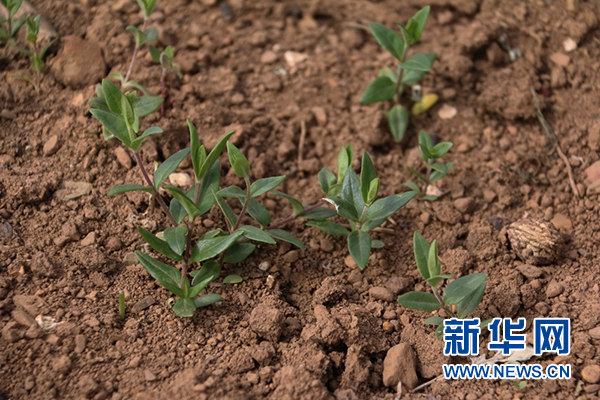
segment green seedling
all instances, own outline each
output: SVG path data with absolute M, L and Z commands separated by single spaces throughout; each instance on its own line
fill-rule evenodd
M 438 181 L 446 175 L 453 166 L 453 162 L 445 163 L 437 162 L 437 160 L 447 153 L 453 145 L 451 142 L 442 142 L 435 145 L 431 136 L 424 131 L 419 132 L 419 149 L 421 157 L 425 164 L 426 170 L 425 176 L 409 166 L 405 166 L 418 180 L 422 185 L 422 190 L 417 183 L 410 181 L 404 182 L 404 185 L 408 187 L 420 195 L 420 200 L 427 201 L 431 201 L 435 200 L 440 196 L 433 194 L 427 194 L 427 190 L 430 185 Z
M 235 132 L 230 132 L 221 139 L 209 153 L 200 143 L 197 130 L 188 120 L 191 146 L 172 155 L 156 168 L 151 178 L 144 166 L 139 150 L 142 143 L 148 136 L 163 133 L 162 129 L 156 126 L 150 127 L 140 134 L 140 119 L 157 110 L 163 102 L 162 98 L 154 96 L 137 97 L 136 92 L 124 93 L 110 81 L 104 80 L 97 90 L 98 96 L 90 101 L 91 113 L 101 122 L 106 139 L 116 138 L 132 151 L 142 175 L 145 184 L 126 184 L 111 188 L 109 195 L 135 191 L 142 191 L 151 194 L 166 216 L 171 226 L 156 235 L 140 227 L 138 231 L 144 240 L 157 252 L 175 264 L 181 265 L 181 270 L 140 251 L 136 251 L 137 258 L 149 274 L 178 298 L 172 307 L 175 313 L 184 317 L 191 317 L 199 307 L 203 307 L 221 300 L 220 294 L 199 295 L 208 284 L 219 277 L 223 263 L 236 263 L 244 260 L 261 244 L 275 244 L 277 239 L 286 241 L 304 249 L 302 242 L 291 234 L 279 228 L 294 219 L 296 214 L 272 225 L 269 211 L 257 200 L 260 196 L 275 189 L 286 178 L 282 176 L 260 179 L 253 182 L 250 177 L 250 164 L 241 151 L 227 141 Z M 184 159 L 191 156 L 194 173 L 194 186 L 187 192 L 173 186 L 163 184 L 169 175 L 176 170 Z M 225 218 L 226 229 L 216 229 L 201 234 L 194 232 L 195 220 L 210 211 L 215 202 L 221 210 Z M 245 191 L 236 185 L 220 189 L 220 165 L 218 158 L 226 146 L 232 170 L 245 181 Z M 241 210 L 237 215 L 227 202 L 229 198 L 240 202 Z M 162 187 L 173 195 L 169 205 L 159 192 Z M 224 283 L 241 283 L 241 277 L 232 275 L 225 278 Z M 247 213 L 260 227 L 244 222 Z M 191 268 L 201 263 L 200 269 L 189 272 Z M 310 209 L 299 212 L 298 217 L 308 213 Z
M 161 106 L 161 119 L 164 115 L 165 109 L 168 105 L 170 101 L 172 93 L 172 75 L 175 75 L 180 79 L 184 78 L 181 73 L 173 63 L 174 54 L 174 50 L 172 46 L 168 46 L 165 50 L 161 52 L 154 46 L 150 46 L 149 49 L 153 60 L 161 65 L 162 71 L 160 83 L 161 87 L 161 97 L 165 100 Z M 168 76 L 169 87 L 167 92 L 166 82 L 165 82 Z
M 22 0 L 0 0 L 0 4 L 1 4 L 6 8 L 7 14 L 7 19 L 0 18 L 0 43 L 3 43 L 5 45 L 11 43 L 16 35 L 18 31 L 25 22 L 25 19 L 21 18 L 16 18 L 14 17 L 17 12 L 22 4 Z M 1 27 L 6 23 L 6 28 Z
M 399 142 L 404 138 L 409 122 L 409 112 L 401 103 L 401 99 L 405 85 L 414 85 L 422 79 L 425 73 L 431 70 L 432 63 L 436 60 L 436 53 L 416 53 L 407 58 L 409 46 L 420 40 L 430 9 L 428 5 L 416 13 L 404 26 L 398 22 L 399 33 L 381 24 L 373 22 L 369 23 L 369 28 L 380 46 L 392 54 L 399 62 L 396 72 L 387 67 L 380 70 L 379 75 L 366 89 L 362 94 L 361 99 L 362 103 L 368 104 L 392 100 L 395 104 L 386 112 L 390 129 L 395 140 Z M 431 106 L 432 100 L 437 100 L 437 95 L 430 96 L 412 111 L 416 114 Z
M 348 227 L 332 221 L 328 221 L 324 218 L 308 217 L 315 220 L 306 223 L 331 235 L 338 236 L 346 236 L 349 253 L 360 268 L 364 269 L 367 265 L 371 249 L 383 247 L 383 242 L 371 238 L 369 232 L 378 227 L 390 216 L 395 213 L 412 199 L 416 193 L 412 191 L 393 195 L 377 200 L 380 184 L 370 157 L 367 152 L 363 153 L 360 179 L 351 167 L 353 159 L 353 149 L 350 144 L 348 147 L 342 147 L 338 156 L 338 172 L 337 176 L 327 168 L 323 168 L 318 175 L 320 184 L 326 195 L 325 200 L 334 206 L 337 214 L 347 220 Z
M 125 301 L 125 297 L 124 292 L 119 292 L 119 316 L 121 320 L 124 320 L 125 318 L 125 305 L 126 307 Z
M 22 78 L 33 84 L 37 91 L 39 91 L 41 80 L 41 73 L 45 65 L 43 58 L 48 50 L 57 39 L 53 40 L 45 46 L 40 49 L 38 42 L 37 44 L 40 25 L 41 16 L 39 15 L 33 18 L 27 16 L 26 21 L 28 28 L 27 40 L 30 44 L 31 50 L 19 47 L 13 45 L 14 48 L 30 57 L 32 69 L 36 72 L 34 80 L 27 76 L 19 76 Z
M 442 296 L 438 290 L 443 281 L 453 278 L 451 274 L 441 274 L 441 266 L 438 256 L 438 244 L 435 239 L 431 244 L 419 233 L 414 232 L 414 253 L 418 270 L 420 274 L 430 285 L 432 292 L 410 292 L 398 297 L 398 303 L 408 308 L 420 311 L 432 312 L 440 309 L 444 310 L 445 314 L 453 318 L 463 319 L 473 312 L 479 304 L 484 294 L 487 283 L 486 280 L 488 275 L 484 273 L 477 273 L 461 277 L 447 284 Z M 425 320 L 425 324 L 436 326 L 435 334 L 437 338 L 442 338 L 444 327 L 444 318 L 437 316 L 433 316 Z M 480 327 L 486 327 L 491 320 L 481 321 Z M 451 306 L 456 306 L 456 313 L 452 310 Z

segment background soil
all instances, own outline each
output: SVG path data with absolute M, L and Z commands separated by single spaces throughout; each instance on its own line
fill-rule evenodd
M 534 361 L 571 363 L 575 377 L 568 381 L 530 381 L 522 391 L 506 381 L 436 382 L 423 392 L 439 399 L 598 399 L 599 383 L 580 374 L 585 366 L 600 364 L 600 248 L 599 194 L 586 187 L 584 170 L 600 159 L 600 49 L 597 2 L 569 0 L 501 1 L 497 0 L 311 1 L 230 0 L 227 6 L 209 1 L 161 0 L 150 25 L 160 29 L 160 46 L 172 44 L 185 79 L 174 89 L 172 107 L 160 122 L 156 113 L 146 122 L 160 125 L 167 133 L 144 146 L 144 161 L 162 160 L 189 143 L 185 118 L 192 119 L 209 148 L 228 130 L 237 129 L 234 141 L 250 157 L 254 179 L 286 173 L 283 190 L 310 204 L 320 199 L 316 174 L 322 166 L 334 167 L 339 145 L 353 143 L 356 155 L 369 150 L 381 177 L 383 195 L 405 191 L 400 183 L 410 178 L 403 164 L 418 165 L 416 134 L 422 128 L 456 145 L 445 159 L 456 165 L 439 187 L 448 194 L 433 204 L 412 202 L 385 225 L 395 233 L 381 236 L 387 247 L 376 251 L 364 272 L 346 262 L 345 241 L 332 238 L 298 221 L 288 227 L 307 244 L 307 250 L 296 252 L 288 245 L 265 246 L 241 265 L 225 267 L 227 273 L 241 273 L 245 282 L 235 286 L 213 283 L 207 290 L 223 294 L 223 302 L 198 311 L 192 319 L 180 319 L 167 307 L 168 296 L 131 257 L 131 251 L 145 248 L 134 227 L 163 230 L 164 218 L 148 209 L 148 199 L 141 195 L 106 197 L 111 186 L 142 179 L 115 142 L 105 142 L 85 102 L 94 95 L 94 83 L 75 90 L 58 65 L 66 50 L 64 38 L 52 48 L 40 95 L 11 75 L 27 68 L 28 60 L 12 52 L 0 62 L 3 72 L 0 83 L 0 317 L 3 338 L 0 353 L 0 398 L 13 399 L 210 399 L 393 399 L 396 390 L 382 385 L 383 360 L 389 348 L 403 341 L 415 350 L 420 383 L 441 373 L 442 343 L 422 321 L 428 316 L 400 307 L 395 300 L 398 293 L 425 288 L 416 273 L 411 240 L 414 230 L 439 241 L 443 269 L 457 275 L 475 272 L 490 273 L 486 295 L 474 315 L 485 317 L 572 317 L 573 353 L 564 357 L 547 356 Z M 425 92 L 437 92 L 442 100 L 426 114 L 413 119 L 404 144 L 392 142 L 379 106 L 361 106 L 359 95 L 381 66 L 394 64 L 363 28 L 369 20 L 393 26 L 429 3 L 433 7 L 423 38 L 414 50 L 437 52 L 439 57 L 423 85 Z M 124 26 L 141 24 L 135 1 L 31 1 L 63 37 L 71 34 L 90 41 L 76 51 L 102 52 L 101 73 L 126 70 L 133 44 Z M 503 246 L 488 218 L 518 219 L 526 214 L 554 222 L 568 238 L 565 254 L 557 263 L 532 271 Z M 555 151 L 546 152 L 547 139 L 534 114 L 530 87 L 534 87 L 570 161 L 582 198 L 572 195 L 565 167 Z M 160 70 L 143 50 L 133 78 L 158 93 Z M 513 63 L 496 42 L 504 35 L 524 55 Z M 292 212 L 286 202 L 270 196 L 266 202 L 276 219 Z M 117 317 L 117 298 L 120 290 L 127 291 L 127 319 L 123 322 Z M 37 328 L 31 317 L 47 316 L 60 326 L 48 331 Z M 301 120 L 308 128 L 301 164 L 297 162 Z M 458 108 L 456 117 L 442 121 L 437 112 L 445 104 Z M 292 68 L 284 57 L 287 50 L 307 57 Z M 206 228 L 223 222 L 214 209 L 201 224 Z M 223 166 L 224 182 L 237 185 L 238 179 Z M 567 54 L 562 43 L 570 37 L 578 47 Z M 272 264 L 266 272 L 257 267 L 265 260 Z

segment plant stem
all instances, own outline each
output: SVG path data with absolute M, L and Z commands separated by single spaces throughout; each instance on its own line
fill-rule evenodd
M 404 73 L 404 69 L 399 67 L 398 70 L 398 75 L 396 85 L 396 100 L 397 104 L 400 104 L 400 98 L 402 94 L 404 86 L 402 82 Z M 400 63 L 404 63 L 407 51 L 409 46 L 407 45 L 405 40 L 405 46 L 404 46 Z
M 277 222 L 271 224 L 264 229 L 269 230 L 277 229 L 298 218 L 317 208 L 327 204 L 326 200 L 322 200 L 312 206 L 308 207 L 304 210 L 296 215 L 291 215 L 288 217 Z
M 143 164 L 143 161 L 139 152 L 133 151 L 137 163 L 139 167 L 144 179 L 148 185 L 152 187 L 154 194 L 154 196 L 163 210 L 173 226 L 176 227 L 179 226 L 170 212 L 169 209 L 164 200 L 160 195 L 158 191 L 154 185 L 145 168 Z
M 232 230 L 232 232 L 234 232 L 240 227 L 242 219 L 246 212 L 249 204 L 250 199 L 251 201 L 250 185 L 251 187 L 250 182 L 248 178 L 245 178 L 246 188 L 246 195 L 245 199 L 244 204 L 237 219 L 236 223 Z
M 137 56 L 139 49 L 136 44 L 129 67 L 122 86 L 124 86 L 128 82 L 132 72 Z M 145 33 L 148 19 L 145 17 L 141 31 Z
M 183 285 L 183 278 L 187 275 L 187 271 L 189 266 L 189 260 L 191 256 L 192 248 L 193 225 L 193 221 L 188 221 L 187 225 L 188 231 L 186 238 L 186 249 L 184 253 L 184 262 L 182 266 L 181 272 L 181 276 L 180 289 Z M 200 181 L 196 181 L 195 184 L 194 203 L 197 203 L 198 201 L 200 191 L 201 183 Z
M 443 310 L 449 315 L 454 318 L 457 318 L 456 314 L 450 310 L 448 306 L 446 305 L 441 296 L 437 290 L 437 289 L 432 287 L 433 293 L 436 298 L 442 307 Z
M 160 117 L 164 117 L 165 108 L 166 96 L 166 87 L 165 83 L 166 69 L 162 67 L 162 72 L 160 81 L 161 91 L 161 96 L 163 99 L 163 103 L 161 104 Z

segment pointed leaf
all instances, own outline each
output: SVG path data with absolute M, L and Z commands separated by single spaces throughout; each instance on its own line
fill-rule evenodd
M 426 280 L 430 278 L 428 267 L 428 257 L 430 249 L 430 244 L 420 233 L 415 231 L 413 239 L 414 254 L 417 266 L 420 273 L 422 277 Z
M 318 178 L 320 185 L 322 189 L 325 193 L 327 195 L 329 191 L 331 186 L 335 185 L 337 183 L 337 179 L 335 175 L 328 168 L 324 167 L 325 168 L 322 168 L 318 174 Z
M 198 197 L 197 205 L 199 209 L 200 215 L 204 214 L 210 210 L 216 201 L 214 194 L 214 192 L 218 190 L 220 182 L 220 164 L 217 160 L 211 167 L 204 176 L 201 185 Z
M 442 178 L 450 171 L 453 166 L 453 162 L 450 162 L 445 164 L 445 168 L 446 172 L 434 171 L 431 173 L 430 177 L 429 182 L 432 183 L 436 182 Z
M 232 228 L 233 227 L 235 226 L 237 221 L 237 217 L 234 212 L 226 201 L 220 196 L 214 193 L 213 194 L 215 199 L 224 216 Z
M 343 217 L 351 220 L 352 221 L 357 222 L 359 218 L 356 209 L 353 204 L 339 197 L 329 197 L 324 199 L 335 207 L 338 214 Z
M 432 294 L 424 292 L 410 292 L 403 295 L 398 298 L 398 303 L 408 308 L 421 311 L 434 311 L 438 310 L 441 306 L 436 297 Z
M 222 300 L 222 296 L 219 294 L 209 294 L 205 295 L 195 299 L 194 302 L 197 308 L 201 308 L 220 301 Z
M 434 146 L 431 153 L 435 158 L 439 158 L 446 154 L 450 149 L 453 145 L 453 143 L 449 142 L 441 142 Z
M 187 215 L 187 211 L 183 208 L 180 202 L 175 198 L 173 198 L 170 203 L 169 209 L 171 214 L 179 225 Z M 195 185 L 193 185 L 191 189 L 186 194 L 189 199 L 192 200 L 191 197 L 193 196 L 195 189 Z
M 217 237 L 211 239 L 199 240 L 194 247 L 192 253 L 190 260 L 192 262 L 200 262 L 214 257 L 225 251 L 232 245 L 242 236 L 242 232 L 235 232 L 229 235 Z
M 365 104 L 370 104 L 383 101 L 389 100 L 393 98 L 396 93 L 396 85 L 390 78 L 386 77 L 377 77 L 365 90 L 361 96 L 360 101 Z
M 179 283 L 181 276 L 179 270 L 173 267 L 163 263 L 139 251 L 135 252 L 137 258 L 148 273 L 162 285 L 177 296 L 183 297 L 184 293 L 179 287 Z
M 385 219 L 396 212 L 410 201 L 417 193 L 410 191 L 401 194 L 393 195 L 375 201 L 369 209 L 367 213 L 366 220 L 376 220 Z
M 284 230 L 280 229 L 272 229 L 268 231 L 267 231 L 273 238 L 287 242 L 292 244 L 301 249 L 305 249 L 305 247 L 303 243 L 296 237 L 290 233 Z
M 457 314 L 458 318 L 465 318 L 475 310 L 479 304 L 484 294 L 487 283 L 488 282 L 484 282 L 474 291 L 457 304 Z
M 423 182 L 423 183 L 428 184 L 427 180 L 418 172 L 412 168 L 408 166 L 405 167 L 410 171 L 408 172 L 410 172 L 416 177 Z
M 244 199 L 248 196 L 247 195 L 246 191 L 245 191 L 239 187 L 234 185 L 227 187 L 216 192 L 217 195 L 224 198 L 229 198 Z
M 424 322 L 424 324 L 437 326 L 443 323 L 444 319 L 438 316 L 434 316 L 427 318 Z
M 187 121 L 190 134 L 191 151 L 192 157 L 192 161 L 196 179 L 198 181 L 202 179 L 200 175 L 201 169 L 207 157 L 205 147 L 200 145 L 200 144 L 196 128 L 192 122 L 188 119 Z
M 289 195 L 279 191 L 272 191 L 271 194 L 274 195 L 282 197 L 288 200 L 289 200 L 292 205 L 293 209 L 293 215 L 296 215 L 301 212 L 305 209 L 301 202 Z
M 363 154 L 360 179 L 361 192 L 365 203 L 369 203 L 369 191 L 371 183 L 377 176 L 374 166 L 370 157 L 366 151 Z
M 153 181 L 156 188 L 158 189 L 169 175 L 177 169 L 179 165 L 188 154 L 190 154 L 191 148 L 185 148 L 173 154 L 162 163 L 157 169 L 154 174 Z
M 201 215 L 200 209 L 198 207 L 193 201 L 193 200 L 188 197 L 187 193 L 174 186 L 168 185 L 164 187 L 171 192 L 174 197 L 181 205 L 185 210 L 191 220 L 194 220 L 197 216 Z
M 196 310 L 196 306 L 194 302 L 195 301 L 188 297 L 179 297 L 175 303 L 172 309 L 176 314 L 182 317 L 192 317 Z
M 238 263 L 246 259 L 256 249 L 256 245 L 247 242 L 245 243 L 237 243 L 232 246 L 228 249 L 224 258 L 224 263 Z
M 194 294 L 189 297 L 194 297 L 199 294 L 204 287 L 209 283 L 218 278 L 221 272 L 221 267 L 218 262 L 214 261 L 209 261 L 204 264 L 200 270 L 195 273 L 192 281 L 193 291 Z
M 130 140 L 127 126 L 122 116 L 109 112 L 104 111 L 100 109 L 91 109 L 90 113 L 94 115 L 108 131 L 127 146 L 129 147 L 130 143 Z
M 241 226 L 241 227 L 237 230 L 243 232 L 244 236 L 252 240 L 272 244 L 276 244 L 275 240 L 266 232 L 256 227 L 250 225 Z
M 452 305 L 457 304 L 478 289 L 484 283 L 488 276 L 488 274 L 482 273 L 476 273 L 470 275 L 464 276 L 449 283 L 446 287 L 443 297 L 444 303 Z
M 302 215 L 301 218 L 311 219 L 316 220 L 325 220 L 337 215 L 337 211 L 329 208 L 322 207 L 318 207 L 318 208 L 312 210 Z M 305 207 L 308 208 L 309 206 Z
M 106 79 L 102 79 L 102 87 L 105 99 L 110 111 L 118 115 L 122 114 L 121 103 L 121 99 L 123 95 L 120 89 L 110 81 Z
M 402 83 L 406 85 L 411 85 L 420 81 L 423 77 L 427 71 L 403 70 Z M 423 53 L 429 60 L 431 64 L 435 61 L 437 57 L 437 53 Z
M 404 49 L 404 42 L 398 33 L 387 27 L 379 23 L 369 22 L 369 27 L 373 35 L 379 44 L 396 58 L 399 60 L 402 60 Z
M 228 276 L 224 278 L 223 283 L 228 284 L 237 284 L 242 282 L 243 280 L 243 278 L 241 276 L 237 275 L 228 275 Z
M 142 135 L 141 135 L 131 142 L 131 147 L 133 150 L 137 150 L 142 143 L 145 138 L 152 135 L 163 133 L 163 129 L 157 126 L 153 126 L 145 130 Z
M 217 160 L 226 144 L 228 139 L 236 132 L 232 131 L 222 137 L 209 154 L 206 159 L 200 171 L 200 176 L 198 177 L 200 180 L 209 169 Z
M 186 247 L 186 236 L 188 232 L 188 227 L 184 225 L 180 225 L 177 227 L 171 227 L 164 230 L 163 236 L 165 240 L 173 251 L 178 255 L 182 255 Z
M 369 234 L 365 232 L 361 231 L 352 231 L 348 236 L 348 247 L 350 254 L 360 269 L 364 269 L 367 265 L 371 249 L 371 238 Z
M 108 195 L 110 196 L 122 193 L 134 191 L 143 191 L 149 193 L 153 193 L 154 191 L 152 187 L 136 184 L 124 184 L 126 185 L 121 185 L 113 187 L 109 190 Z
M 431 70 L 432 63 L 430 57 L 422 53 L 418 53 L 413 55 L 404 62 L 398 65 L 403 68 L 407 70 L 422 71 L 426 72 Z
M 247 211 L 250 216 L 258 222 L 261 226 L 265 227 L 269 225 L 271 221 L 271 216 L 267 209 L 260 203 L 255 199 L 250 199 Z
M 365 203 L 361 191 L 361 185 L 358 177 L 354 171 L 349 167 L 345 175 L 341 195 L 342 199 L 349 203 L 353 205 L 356 211 L 356 215 L 360 217 L 365 207 Z
M 135 113 L 138 117 L 142 117 L 146 116 L 155 111 L 160 107 L 164 100 L 158 96 L 144 96 L 135 99 L 132 104 Z
M 271 177 L 267 178 L 259 179 L 251 184 L 250 191 L 252 197 L 257 197 L 264 193 L 265 193 L 275 188 L 281 184 L 285 178 L 285 176 L 279 176 L 275 177 Z
M 233 168 L 235 173 L 239 176 L 247 179 L 250 167 L 249 163 L 247 159 L 243 154 L 236 146 L 229 142 L 226 143 L 227 150 L 230 163 Z
M 450 274 L 445 274 L 447 275 L 440 275 L 432 276 L 426 280 L 435 290 L 439 284 L 446 279 L 450 279 L 454 276 Z
M 395 83 L 397 82 L 398 77 L 390 68 L 386 67 L 383 67 L 379 72 L 378 76 L 383 77 L 387 77 Z
M 438 244 L 436 239 L 431 243 L 428 255 L 428 268 L 429 276 L 432 277 L 439 275 L 440 271 L 440 263 L 438 257 Z
M 408 22 L 406 26 L 406 30 L 410 35 L 412 40 L 408 40 L 408 44 L 413 44 L 420 40 L 421 36 L 423 30 L 428 17 L 430 11 L 430 7 L 426 6 L 416 13 Z
M 401 105 L 396 105 L 388 112 L 388 122 L 392 135 L 397 143 L 398 142 L 402 141 L 405 135 L 409 122 L 409 115 L 407 110 Z
M 420 193 L 420 189 L 417 184 L 411 181 L 406 181 L 408 182 L 404 182 L 403 185 L 408 187 L 409 188 L 413 191 L 417 193 L 417 194 Z
M 138 226 L 138 231 L 142 237 L 153 249 L 171 259 L 176 260 L 182 260 L 181 254 L 178 254 L 171 248 L 167 242 L 159 238 L 150 232 Z

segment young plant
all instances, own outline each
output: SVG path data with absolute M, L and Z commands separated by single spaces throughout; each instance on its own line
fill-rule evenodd
M 416 13 L 405 26 L 398 23 L 400 34 L 393 30 L 381 24 L 373 22 L 369 23 L 370 30 L 380 46 L 392 54 L 399 62 L 396 72 L 387 67 L 380 70 L 379 75 L 366 89 L 361 95 L 361 102 L 367 104 L 393 100 L 395 104 L 386 112 L 390 129 L 394 139 L 398 142 L 404 138 L 409 122 L 409 114 L 407 110 L 401 103 L 401 99 L 405 85 L 412 85 L 420 81 L 426 72 L 430 71 L 432 64 L 436 58 L 436 53 L 417 53 L 407 57 L 409 46 L 419 41 L 431 8 L 427 6 Z M 428 103 L 432 103 L 429 96 Z M 426 104 L 430 107 L 433 104 Z
M 477 273 L 461 277 L 447 284 L 442 296 L 438 289 L 444 280 L 452 278 L 450 274 L 441 274 L 441 267 L 438 255 L 438 245 L 436 239 L 430 244 L 420 233 L 414 232 L 414 253 L 418 270 L 421 275 L 430 285 L 432 292 L 409 292 L 399 297 L 397 302 L 406 307 L 420 311 L 432 312 L 441 309 L 452 318 L 464 319 L 476 309 L 482 298 L 487 284 L 486 280 L 488 275 L 484 273 Z M 435 334 L 438 338 L 442 337 L 444 328 L 444 318 L 437 316 L 433 316 L 425 320 L 425 324 L 436 326 Z M 481 322 L 480 327 L 486 326 L 491 320 Z M 451 307 L 456 305 L 456 313 Z
M 0 4 L 2 4 L 6 9 L 7 15 L 6 19 L 0 17 L 0 43 L 3 43 L 5 45 L 13 41 L 18 31 L 25 22 L 25 19 L 21 18 L 14 18 L 22 3 L 22 0 L 0 0 Z M 6 29 L 1 26 L 6 23 Z
M 165 50 L 161 52 L 154 46 L 149 46 L 150 53 L 154 61 L 161 64 L 162 70 L 160 83 L 161 87 L 161 97 L 165 100 L 161 106 L 161 119 L 164 115 L 165 109 L 168 105 L 170 101 L 172 92 L 172 75 L 175 75 L 180 79 L 184 78 L 176 66 L 173 65 L 174 51 L 173 46 L 168 46 Z M 166 82 L 166 78 L 168 77 L 169 88 L 167 93 Z
M 331 235 L 338 236 L 346 236 L 350 255 L 361 269 L 365 269 L 372 248 L 383 248 L 383 242 L 371 238 L 369 232 L 378 227 L 389 217 L 410 201 L 417 194 L 413 191 L 393 195 L 377 200 L 380 184 L 370 157 L 365 151 L 363 155 L 360 179 L 352 169 L 351 165 L 353 160 L 353 149 L 350 144 L 348 147 L 342 147 L 338 156 L 338 173 L 336 177 L 328 168 L 323 168 L 318 175 L 321 186 L 326 195 L 325 200 L 334 206 L 338 215 L 347 220 L 348 228 L 338 223 L 312 217 L 313 221 L 308 222 L 307 225 L 315 227 Z
M 428 194 L 428 189 L 430 185 L 438 181 L 446 175 L 453 166 L 453 162 L 445 163 L 435 162 L 449 151 L 453 144 L 450 142 L 442 142 L 435 145 L 431 136 L 424 131 L 420 131 L 419 136 L 419 149 L 421 157 L 425 164 L 426 168 L 426 172 L 425 176 L 409 166 L 405 167 L 424 185 L 422 190 L 419 185 L 411 181 L 404 182 L 403 184 L 419 194 L 420 200 L 427 201 L 431 201 L 436 200 L 439 196 L 435 194 Z
M 37 91 L 39 91 L 41 80 L 41 73 L 45 65 L 43 59 L 47 51 L 57 39 L 53 40 L 41 49 L 39 47 L 38 40 L 38 36 L 40 25 L 41 16 L 39 15 L 33 18 L 27 16 L 26 21 L 28 28 L 27 40 L 31 46 L 31 50 L 19 47 L 13 45 L 14 48 L 30 57 L 32 69 L 36 72 L 34 80 L 27 76 L 20 76 L 24 79 L 33 84 Z

